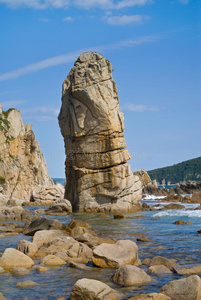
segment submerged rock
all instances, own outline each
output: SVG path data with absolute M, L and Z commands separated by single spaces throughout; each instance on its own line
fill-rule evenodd
M 65 144 L 66 154 L 66 172 L 67 182 L 65 196 L 71 203 L 74 211 L 105 211 L 114 212 L 123 211 L 127 212 L 132 211 L 136 211 L 140 209 L 141 190 L 141 183 L 138 177 L 133 175 L 127 162 L 130 158 L 126 145 L 123 132 L 124 130 L 124 118 L 123 113 L 119 112 L 119 102 L 116 85 L 112 77 L 112 68 L 111 63 L 98 53 L 91 52 L 87 52 L 80 55 L 63 84 L 62 101 L 62 105 L 59 117 L 59 123 Z
M 119 293 L 112 289 L 107 285 L 99 281 L 90 279 L 83 278 L 83 279 L 78 280 L 73 287 L 71 294 L 70 300 L 76 300 L 80 299 L 85 300 L 111 300 L 120 299 L 121 295 Z

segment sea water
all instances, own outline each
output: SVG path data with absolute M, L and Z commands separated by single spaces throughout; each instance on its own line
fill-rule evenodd
M 139 250 L 139 258 L 142 260 L 146 258 L 152 258 L 157 255 L 160 255 L 170 259 L 176 259 L 178 264 L 185 267 L 200 264 L 201 250 L 201 236 L 197 236 L 197 230 L 201 229 L 201 210 L 190 210 L 196 208 L 197 204 L 185 204 L 185 209 L 180 210 L 150 211 L 144 211 L 137 213 L 125 214 L 126 219 L 116 220 L 111 213 L 104 216 L 102 214 L 82 213 L 74 213 L 63 216 L 45 216 L 52 219 L 57 219 L 67 225 L 72 219 L 81 220 L 89 223 L 99 236 L 120 239 L 129 239 L 137 243 Z M 114 269 L 101 269 L 93 267 L 89 262 L 90 270 L 83 270 L 71 268 L 67 265 L 57 268 L 53 268 L 44 273 L 39 273 L 35 270 L 31 271 L 27 277 L 17 277 L 7 274 L 0 274 L 0 291 L 9 299 L 23 299 L 27 297 L 30 299 L 56 299 L 60 297 L 64 297 L 70 300 L 70 295 L 73 285 L 78 279 L 87 278 L 99 280 L 107 284 L 113 288 L 122 292 L 128 297 L 136 294 L 154 292 L 159 292 L 161 287 L 168 282 L 183 277 L 175 273 L 157 276 L 151 274 L 152 280 L 151 284 L 135 287 L 121 287 L 111 282 L 111 277 L 114 273 Z M 31 240 L 31 237 L 20 234 L 16 236 L 9 236 L 0 239 L 0 251 L 3 252 L 6 248 L 11 247 L 15 248 L 19 240 L 24 239 Z M 31 288 L 26 289 L 15 287 L 15 284 L 24 280 L 33 280 L 39 284 Z M 158 198 L 153 196 L 147 196 L 143 201 L 150 205 L 154 205 L 158 203 Z M 192 225 L 175 225 L 174 222 L 180 219 L 192 222 Z M 135 239 L 144 234 L 150 239 L 150 242 L 137 242 Z M 25 207 L 32 211 L 40 207 Z M 140 266 L 146 271 L 148 267 L 145 265 Z M 162 245 L 163 249 L 157 249 L 155 248 Z M 39 260 L 35 260 L 35 264 L 39 264 Z M 169 203 L 160 203 L 166 205 Z

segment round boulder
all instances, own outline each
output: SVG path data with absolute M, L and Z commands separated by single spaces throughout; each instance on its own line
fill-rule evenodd
M 112 277 L 112 281 L 118 284 L 125 286 L 139 285 L 151 282 L 151 277 L 148 275 L 141 269 L 135 266 L 131 265 L 125 265 L 115 271 L 114 275 Z
M 1 258 L 1 262 L 0 263 L 1 267 L 5 269 L 6 270 L 10 270 L 16 268 L 14 267 L 19 267 L 30 268 L 34 265 L 34 261 L 28 256 L 21 252 L 15 249 L 11 248 L 7 248 L 3 254 Z

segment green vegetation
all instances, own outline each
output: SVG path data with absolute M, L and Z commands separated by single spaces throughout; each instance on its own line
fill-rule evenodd
M 5 182 L 5 178 L 1 176 L 0 177 L 0 184 L 4 184 Z
M 165 179 L 166 183 L 169 181 L 172 183 L 177 183 L 181 181 L 196 180 L 201 180 L 201 157 L 200 157 L 186 161 L 180 163 L 175 165 L 157 169 L 149 171 L 148 172 L 149 175 L 152 180 L 156 179 L 158 183 L 162 183 L 162 180 Z
M 6 111 L 3 111 L 1 115 L 0 116 L 0 131 L 5 135 L 6 139 L 6 143 L 10 143 L 14 138 L 14 137 L 8 135 L 8 132 L 10 128 L 10 123 L 8 119 L 8 116 L 11 111 L 15 109 L 12 108 Z

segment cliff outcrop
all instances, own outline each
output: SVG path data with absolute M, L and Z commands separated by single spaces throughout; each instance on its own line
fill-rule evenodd
M 15 198 L 22 199 L 29 201 L 33 189 L 39 185 L 52 185 L 53 183 L 49 176 L 44 156 L 41 152 L 39 143 L 35 141 L 35 136 L 31 124 L 24 124 L 21 117 L 20 111 L 16 109 L 10 109 L 7 111 L 3 111 L 0 104 L 0 184 L 3 188 L 3 192 L 8 198 L 13 199 Z
M 135 211 L 140 209 L 141 189 L 141 183 L 138 177 L 133 175 L 127 161 L 131 158 L 127 149 L 123 133 L 124 129 L 124 115 L 119 110 L 119 102 L 116 84 L 112 77 L 112 67 L 111 63 L 98 53 L 87 52 L 80 55 L 63 84 L 62 101 L 62 105 L 59 116 L 59 123 L 65 144 L 66 154 L 66 172 L 67 182 L 65 194 L 66 198 L 71 202 L 74 211 Z

